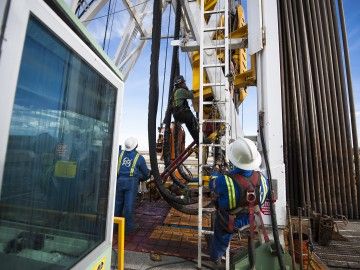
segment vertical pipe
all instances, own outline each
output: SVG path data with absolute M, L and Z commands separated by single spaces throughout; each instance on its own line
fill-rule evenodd
M 323 75 L 325 87 L 324 88 L 324 95 L 326 98 L 326 106 L 328 109 L 328 113 L 327 115 L 329 123 L 329 131 L 331 148 L 329 157 L 330 159 L 330 165 L 333 170 L 333 177 L 331 178 L 332 197 L 333 208 L 334 214 L 342 214 L 342 204 L 338 185 L 339 181 L 339 172 L 338 165 L 336 161 L 337 146 L 336 133 L 335 115 L 336 113 L 335 109 L 332 105 L 333 101 L 332 100 L 333 98 L 330 91 L 330 78 L 328 68 L 328 64 L 329 66 L 327 55 L 324 48 L 328 46 L 325 41 L 323 26 L 323 20 L 320 9 L 319 1 L 314 1 L 316 6 L 315 6 L 314 10 L 316 14 L 315 16 L 319 31 L 317 36 L 319 37 L 322 66 L 321 74 Z
M 322 101 L 320 80 L 319 78 L 318 51 L 316 50 L 316 46 L 314 34 L 318 32 L 318 29 L 314 27 L 314 21 L 310 6 L 314 5 L 313 1 L 307 0 L 304 6 L 305 8 L 305 14 L 307 14 L 307 23 L 309 47 L 313 49 L 309 50 L 311 62 L 311 70 L 309 70 L 313 76 L 313 83 L 315 108 L 318 113 L 316 114 L 317 118 L 318 130 L 320 138 L 318 142 L 319 152 L 320 153 L 319 158 L 320 165 L 318 170 L 322 172 L 322 176 L 319 184 L 321 189 L 321 195 L 324 207 L 319 211 L 332 215 L 331 197 L 330 190 L 328 158 L 328 150 L 326 140 L 326 130 L 325 125 L 327 125 L 327 119 L 324 114 L 324 110 L 323 106 L 325 105 Z
M 350 65 L 349 52 L 347 40 L 346 25 L 343 6 L 342 0 L 338 0 L 338 5 L 340 17 L 341 30 L 342 34 L 342 38 L 344 54 L 346 71 L 347 82 L 348 90 L 348 96 L 350 108 L 351 125 L 352 131 L 354 158 L 355 165 L 356 183 L 357 185 L 352 188 L 357 189 L 358 195 L 358 200 L 360 197 L 360 175 L 359 152 L 359 148 L 357 135 L 356 122 L 355 108 L 354 101 L 352 81 L 351 74 L 351 69 Z M 359 216 L 359 210 L 357 214 Z
M 296 264 L 295 259 L 295 253 L 293 237 L 293 232 L 292 221 L 289 206 L 287 206 L 287 213 L 289 224 L 290 243 L 291 256 L 292 262 L 292 269 L 295 270 L 296 268 L 295 269 Z
M 304 69 L 304 87 L 303 91 L 306 93 L 307 97 L 309 120 L 309 128 L 311 140 L 310 139 L 311 145 L 312 163 L 314 179 L 313 179 L 315 183 L 313 185 L 317 191 L 313 191 L 313 200 L 317 201 L 318 209 L 324 209 L 325 213 L 327 210 L 326 204 L 324 200 L 325 194 L 324 189 L 321 188 L 320 182 L 323 180 L 322 169 L 319 165 L 321 159 L 320 152 L 320 145 L 318 125 L 316 117 L 316 110 L 315 110 L 313 77 L 310 63 L 312 60 L 310 56 L 307 31 L 305 22 L 304 7 L 304 1 L 298 1 L 299 13 L 300 30 L 300 34 L 303 46 L 303 57 L 299 60 Z
M 336 7 L 335 0 L 331 0 L 331 7 L 332 17 L 334 18 L 333 23 L 334 32 L 335 32 L 337 58 L 338 60 L 337 66 L 340 71 L 340 79 L 342 91 L 341 91 L 343 103 L 344 110 L 344 114 L 346 129 L 345 127 L 346 135 L 346 140 L 348 151 L 348 163 L 351 183 L 349 187 L 352 198 L 353 204 L 353 212 L 354 218 L 359 219 L 359 208 L 358 201 L 359 197 L 357 195 L 356 188 L 356 178 L 354 168 L 354 158 L 353 154 L 352 147 L 350 120 L 348 116 L 350 115 L 349 111 L 349 107 L 345 77 L 343 57 L 341 51 L 341 47 L 338 23 L 336 12 Z
M 305 203 L 306 199 L 305 194 L 305 188 L 304 184 L 308 178 L 307 171 L 301 168 L 307 168 L 306 162 L 302 163 L 307 159 L 303 156 L 306 152 L 303 147 L 304 145 L 303 141 L 305 138 L 304 134 L 304 130 L 302 126 L 303 121 L 302 118 L 302 114 L 299 115 L 300 108 L 302 107 L 301 99 L 297 95 L 298 81 L 296 78 L 296 74 L 298 74 L 295 63 L 296 53 L 296 48 L 293 48 L 294 42 L 294 37 L 292 21 L 290 18 L 292 18 L 291 13 L 291 7 L 287 4 L 292 4 L 286 0 L 283 0 L 285 12 L 284 11 L 286 26 L 286 37 L 288 44 L 287 49 L 289 57 L 289 72 L 290 76 L 291 88 L 289 89 L 292 102 L 291 104 L 294 111 L 293 120 L 295 124 L 296 148 L 291 149 L 297 153 L 298 153 L 297 158 L 299 166 L 300 167 L 298 180 L 300 188 L 301 198 L 301 203 Z M 293 178 L 292 181 L 296 181 Z M 294 167 L 291 168 L 294 170 Z M 296 163 L 294 162 L 292 165 Z
M 292 1 L 292 9 L 289 10 L 293 13 L 289 16 L 294 19 L 294 30 L 296 43 L 296 47 L 295 54 L 296 52 L 295 64 L 295 68 L 297 68 L 297 73 L 296 71 L 298 82 L 298 86 L 297 90 L 299 94 L 300 100 L 302 100 L 302 106 L 299 106 L 299 109 L 303 112 L 304 116 L 303 121 L 303 126 L 305 133 L 304 138 L 306 142 L 304 146 L 305 148 L 304 152 L 307 156 L 306 162 L 304 164 L 308 165 L 306 171 L 309 176 L 306 182 L 304 183 L 305 187 L 306 200 L 303 204 L 311 205 L 317 207 L 317 201 L 313 199 L 312 192 L 313 194 L 313 187 L 310 191 L 310 186 L 313 182 L 314 177 L 312 163 L 312 158 L 313 160 L 311 149 L 313 138 L 310 134 L 308 113 L 308 109 L 305 90 L 305 85 L 303 73 L 304 74 L 302 56 L 303 58 L 302 49 L 302 44 L 300 34 L 297 4 L 299 2 L 296 0 Z
M 299 242 L 300 262 L 300 269 L 302 270 L 304 269 L 303 264 L 303 252 L 302 248 L 303 244 L 302 226 L 302 209 L 300 206 L 298 209 L 298 220 L 299 228 L 298 226 Z
M 348 117 L 345 112 L 342 93 L 344 92 L 342 87 L 341 80 L 342 74 L 339 69 L 339 61 L 337 51 L 335 32 L 336 27 L 334 27 L 334 23 L 335 23 L 331 8 L 331 0 L 326 0 L 326 5 L 329 21 L 329 28 L 331 48 L 333 57 L 334 65 L 333 64 L 335 81 L 336 93 L 336 99 L 338 104 L 339 112 L 339 117 L 340 125 L 339 127 L 341 135 L 341 143 L 342 145 L 341 158 L 338 160 L 343 163 L 344 169 L 344 174 L 345 178 L 341 180 L 343 185 L 342 187 L 345 194 L 345 199 L 348 203 L 347 202 L 348 210 L 347 208 L 349 218 L 353 218 L 353 205 L 357 204 L 357 202 L 353 200 L 353 197 L 351 193 L 351 183 L 354 175 L 350 172 L 348 155 L 348 151 L 349 139 L 347 136 L 346 120 L 348 120 Z
M 320 129 L 324 128 L 323 131 L 325 138 L 323 137 L 322 149 L 326 150 L 323 153 L 324 157 L 323 162 L 324 169 L 325 191 L 327 196 L 328 208 L 328 215 L 333 215 L 336 211 L 336 199 L 332 198 L 331 194 L 335 194 L 334 173 L 332 158 L 332 145 L 331 140 L 330 121 L 329 117 L 331 117 L 330 111 L 331 109 L 328 105 L 328 100 L 329 98 L 326 93 L 323 68 L 323 58 L 322 56 L 323 48 L 320 41 L 320 34 L 315 35 L 312 33 L 321 33 L 322 30 L 320 30 L 321 25 L 318 25 L 315 3 L 312 1 L 308 0 L 310 11 L 311 16 L 310 21 L 313 26 L 313 31 L 309 31 L 314 38 L 313 45 L 316 51 L 315 54 L 316 58 L 314 70 L 318 80 L 318 98 L 322 111 L 322 116 L 321 114 L 322 122 L 319 118 L 319 123 L 324 125 Z
M 332 100 L 332 108 L 334 112 L 334 122 L 335 126 L 336 146 L 337 151 L 334 154 L 335 160 L 338 166 L 339 171 L 339 175 L 338 188 L 340 195 L 342 209 L 342 213 L 347 216 L 348 214 L 348 210 L 346 198 L 344 181 L 345 177 L 344 168 L 343 164 L 341 160 L 342 159 L 341 155 L 343 146 L 342 145 L 341 134 L 340 130 L 341 124 L 339 119 L 340 117 L 339 109 L 336 98 L 337 97 L 336 93 L 335 80 L 338 78 L 335 78 L 333 68 L 334 64 L 333 57 L 331 49 L 331 43 L 329 29 L 329 15 L 327 11 L 325 1 L 320 1 L 320 9 L 322 16 L 322 20 L 326 45 L 325 47 L 327 59 L 329 74 L 330 89 L 330 93 Z

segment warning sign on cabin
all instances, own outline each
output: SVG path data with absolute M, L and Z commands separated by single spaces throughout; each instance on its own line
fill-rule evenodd
M 271 214 L 270 209 L 270 203 L 271 203 L 269 199 L 266 199 L 266 200 L 262 206 L 261 209 L 261 213 L 262 211 L 263 215 L 269 215 Z

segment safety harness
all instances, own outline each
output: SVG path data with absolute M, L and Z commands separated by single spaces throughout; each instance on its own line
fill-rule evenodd
M 132 164 L 129 175 L 131 178 L 134 175 L 135 167 L 139 157 L 140 156 L 139 153 L 136 153 L 136 155 L 132 163 Z M 117 171 L 119 175 L 122 160 L 123 158 L 123 156 L 125 152 L 124 149 L 119 156 L 118 160 L 118 164 Z
M 265 228 L 259 206 L 260 202 L 260 196 L 261 176 L 259 172 L 254 172 L 251 177 L 247 178 L 238 174 L 232 175 L 225 175 L 225 179 L 228 191 L 229 205 L 230 210 L 226 211 L 227 210 L 218 209 L 218 213 L 220 218 L 220 221 L 226 231 L 230 233 L 235 233 L 235 220 L 240 214 L 244 214 L 248 213 L 249 217 L 250 233 L 250 238 L 254 240 L 256 226 L 255 219 L 256 214 L 259 218 L 260 222 L 260 226 L 259 226 L 263 233 L 264 239 L 267 243 L 269 240 L 269 238 Z M 239 186 L 239 190 L 241 193 L 240 200 L 237 204 L 236 200 L 234 183 Z M 226 215 L 229 218 L 226 221 Z

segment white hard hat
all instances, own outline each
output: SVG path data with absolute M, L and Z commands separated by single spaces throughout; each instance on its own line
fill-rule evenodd
M 244 170 L 255 170 L 260 166 L 261 162 L 261 156 L 257 149 L 256 145 L 251 140 L 244 138 L 239 138 L 233 142 L 229 145 L 227 149 L 228 153 L 228 157 L 232 164 L 237 167 Z
M 133 137 L 130 137 L 125 140 L 125 151 L 131 151 L 137 147 L 138 145 L 138 141 L 137 139 Z

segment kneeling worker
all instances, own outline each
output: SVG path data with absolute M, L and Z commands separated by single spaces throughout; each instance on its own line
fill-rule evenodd
M 119 153 L 118 164 L 118 172 L 116 189 L 115 212 L 115 216 L 121 216 L 125 217 L 125 226 L 127 234 L 135 229 L 133 218 L 134 206 L 136 197 L 138 190 L 139 181 L 146 181 L 150 176 L 150 172 L 146 164 L 144 157 L 137 152 L 136 149 L 138 145 L 138 142 L 136 138 L 130 137 L 125 140 L 125 149 Z
M 226 175 L 219 175 L 210 181 L 210 187 L 217 211 L 215 220 L 213 237 L 208 241 L 210 252 L 210 258 L 213 263 L 220 264 L 222 256 L 224 255 L 235 230 L 243 227 L 249 224 L 249 213 L 250 207 L 254 212 L 254 207 L 259 208 L 265 201 L 268 191 L 268 183 L 264 176 L 257 170 L 261 163 L 261 156 L 255 145 L 251 140 L 244 138 L 239 138 L 230 144 L 227 149 L 230 162 L 236 167 Z M 253 200 L 249 201 L 250 196 Z

